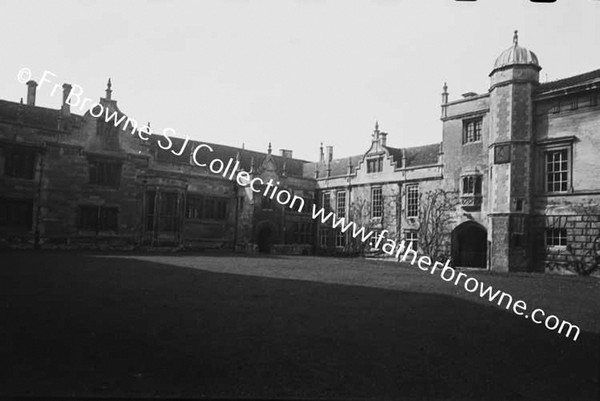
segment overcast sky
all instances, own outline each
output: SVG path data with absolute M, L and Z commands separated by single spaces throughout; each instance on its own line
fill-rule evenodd
M 181 136 L 266 151 L 269 140 L 275 152 L 282 147 L 294 150 L 294 156 L 314 161 L 321 141 L 334 147 L 335 158 L 365 152 L 376 118 L 381 129 L 389 133 L 388 144 L 399 148 L 441 141 L 440 94 L 443 83 L 447 80 L 451 100 L 466 92 L 487 92 L 490 72 L 496 57 L 512 43 L 513 30 L 519 29 L 519 44 L 535 52 L 542 66 L 541 81 L 552 80 L 600 68 L 600 0 L 560 0 L 552 4 L 539 4 L 524 0 L 480 0 L 468 3 L 449 0 L 306 1 L 161 1 L 1 1 L 0 6 L 0 36 L 2 40 L 0 71 L 0 98 L 16 101 L 26 96 L 26 87 L 15 78 L 20 67 L 30 67 L 37 81 L 45 69 L 57 74 L 56 81 L 82 85 L 86 96 L 96 99 L 103 96 L 107 78 L 112 77 L 114 98 L 122 111 L 141 122 L 150 121 L 154 130 L 171 127 Z M 38 90 L 38 105 L 59 108 L 61 100 L 59 95 L 51 97 L 47 86 Z

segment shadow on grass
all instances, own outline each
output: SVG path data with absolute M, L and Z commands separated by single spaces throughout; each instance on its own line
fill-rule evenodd
M 599 347 L 597 334 L 582 332 L 577 343 L 501 310 L 450 296 L 217 273 L 129 259 L 104 259 L 66 253 L 4 254 L 0 271 L 0 317 L 8 329 L 0 331 L 0 395 L 222 397 L 447 399 L 454 400 L 566 400 L 598 399 Z

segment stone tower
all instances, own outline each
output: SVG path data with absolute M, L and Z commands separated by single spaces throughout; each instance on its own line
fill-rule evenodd
M 533 117 L 533 94 L 539 82 L 539 72 L 541 68 L 534 53 L 518 45 L 518 34 L 515 30 L 512 46 L 500 54 L 490 75 L 491 81 L 490 89 L 489 170 L 489 225 L 491 229 L 490 268 L 497 271 L 528 271 L 531 260 L 530 239 L 527 229 L 532 197 Z

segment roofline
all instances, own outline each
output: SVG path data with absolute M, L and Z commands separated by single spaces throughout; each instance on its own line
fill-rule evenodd
M 491 77 L 495 72 L 515 67 L 531 67 L 536 68 L 538 72 L 543 69 L 542 68 L 542 67 L 536 64 L 528 63 L 514 63 L 516 64 L 511 64 L 499 67 L 494 67 L 492 71 L 490 72 L 488 76 Z
M 485 93 L 484 93 L 472 96 L 465 98 L 454 100 L 447 103 L 441 105 L 442 107 L 452 105 L 468 102 L 474 100 L 483 99 L 481 98 L 489 97 L 489 92 Z

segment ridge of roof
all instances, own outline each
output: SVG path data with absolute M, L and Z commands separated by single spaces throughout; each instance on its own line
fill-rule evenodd
M 538 93 L 542 92 L 546 92 L 562 88 L 584 83 L 588 81 L 593 81 L 596 79 L 600 79 L 600 69 L 595 69 L 597 70 L 590 71 L 569 77 L 564 78 L 548 82 L 542 83 L 538 86 L 537 91 Z

